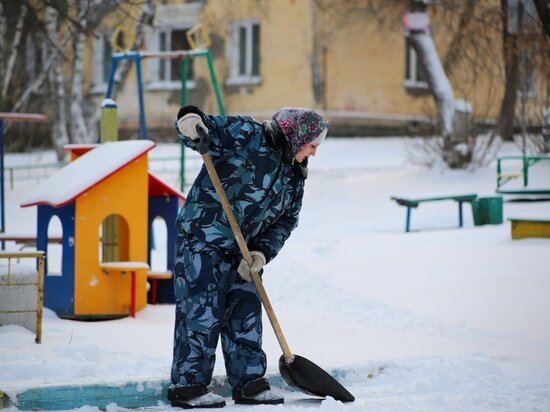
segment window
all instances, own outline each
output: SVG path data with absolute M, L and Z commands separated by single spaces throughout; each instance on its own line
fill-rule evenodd
M 405 87 L 410 88 L 417 88 L 426 89 L 428 88 L 427 77 L 422 63 L 418 57 L 416 51 L 411 45 L 407 43 L 405 49 L 406 53 L 405 60 L 406 65 L 405 74 Z
M 534 60 L 532 56 L 532 50 L 519 50 L 519 60 L 520 76 L 518 88 L 518 96 L 525 98 L 529 98 L 536 97 L 536 68 Z
M 533 34 L 538 32 L 539 28 L 537 21 L 537 12 L 533 0 L 507 0 L 507 29 L 510 34 L 518 34 L 521 32 L 524 34 Z
M 231 27 L 230 50 L 230 75 L 227 84 L 256 84 L 260 82 L 260 24 L 253 21 L 241 21 L 233 23 Z
M 104 33 L 95 41 L 93 57 L 93 84 L 92 93 L 104 93 L 106 90 L 110 72 L 112 53 L 110 34 Z
M 154 58 L 149 60 L 149 83 L 146 89 L 181 89 L 182 62 L 181 58 L 170 59 L 162 58 Z M 183 29 L 165 28 L 155 32 L 154 37 L 155 49 L 159 51 L 172 51 L 191 50 L 187 37 L 188 28 Z M 195 83 L 195 72 L 194 59 L 191 58 L 187 60 L 187 87 L 194 87 Z

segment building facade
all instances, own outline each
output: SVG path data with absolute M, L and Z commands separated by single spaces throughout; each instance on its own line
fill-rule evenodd
M 313 0 L 240 0 L 187 2 L 174 0 L 156 3 L 153 24 L 146 28 L 145 41 L 141 48 L 142 52 L 184 50 L 193 48 L 186 34 L 199 24 L 208 33 L 209 44 L 226 112 L 252 115 L 260 120 L 268 118 L 280 107 L 290 106 L 314 108 L 321 111 L 332 121 L 332 133 L 346 135 L 413 133 L 432 127 L 436 109 L 421 66 L 413 49 L 407 43 L 401 21 L 406 11 L 406 2 L 397 10 L 374 12 L 359 9 L 355 1 L 328 2 L 336 7 L 321 7 L 327 3 Z M 142 61 L 145 110 L 148 128 L 160 134 L 171 132 L 175 116 L 181 103 L 181 59 L 148 58 Z M 454 66 L 450 78 L 456 99 L 470 102 L 476 118 L 493 120 L 498 116 L 500 98 L 503 92 L 503 80 L 495 80 L 495 75 L 503 78 L 502 71 L 481 70 L 462 59 Z M 116 29 L 117 18 L 105 22 L 103 34 L 91 44 L 88 52 L 89 80 L 86 90 L 100 101 L 106 89 L 113 43 L 111 39 L 115 32 L 132 33 L 136 21 L 126 21 L 121 26 L 123 30 Z M 219 111 L 205 59 L 194 58 L 190 61 L 187 79 L 188 102 L 212 114 Z M 130 132 L 137 130 L 138 116 L 136 73 L 132 68 L 122 91 L 116 93 L 121 128 Z M 448 27 L 455 23 L 439 19 L 437 13 L 431 13 L 433 38 L 440 56 L 447 56 L 453 40 Z M 533 77 L 530 93 L 548 94 L 547 79 L 542 88 L 537 86 L 545 76 Z M 500 40 L 495 38 L 494 54 L 499 55 Z M 195 36 L 198 43 L 206 41 L 199 31 Z

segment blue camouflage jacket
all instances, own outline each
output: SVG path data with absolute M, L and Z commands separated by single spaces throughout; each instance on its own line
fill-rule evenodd
M 306 164 L 295 164 L 291 156 L 286 155 L 279 145 L 267 131 L 262 124 L 249 117 L 233 116 L 206 116 L 202 118 L 209 131 L 206 144 L 210 155 L 249 249 L 262 251 L 268 262 L 275 257 L 298 223 L 298 217 L 302 204 L 304 184 L 307 173 Z M 176 220 L 179 236 L 190 237 L 214 247 L 223 249 L 231 253 L 239 253 L 238 246 L 207 171 L 203 165 L 187 196 L 186 201 Z M 184 144 L 193 150 L 197 150 L 197 146 L 191 139 L 179 134 Z

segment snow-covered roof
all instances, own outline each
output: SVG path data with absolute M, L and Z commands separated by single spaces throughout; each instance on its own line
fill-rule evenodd
M 107 142 L 84 154 L 57 172 L 52 175 L 22 201 L 21 206 L 24 207 L 38 205 L 50 205 L 54 207 L 61 207 L 69 203 L 84 192 L 110 176 L 131 162 L 155 147 L 156 145 L 152 140 L 138 140 Z

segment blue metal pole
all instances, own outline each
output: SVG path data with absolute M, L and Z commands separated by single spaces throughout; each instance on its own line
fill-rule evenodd
M 0 205 L 1 209 L 0 214 L 0 233 L 3 233 L 5 230 L 5 209 L 4 186 L 4 121 L 0 118 Z M 1 249 L 4 250 L 5 244 L 4 242 L 1 242 Z
M 118 62 L 119 58 L 118 57 L 112 56 L 109 76 L 106 94 L 105 97 L 108 98 L 112 98 L 113 89 L 114 83 L 114 79 Z
M 143 139 L 147 139 L 147 131 L 146 124 L 144 103 L 143 88 L 142 78 L 141 63 L 141 57 L 138 52 L 134 57 L 136 66 L 137 84 L 138 88 L 139 108 L 140 137 Z

